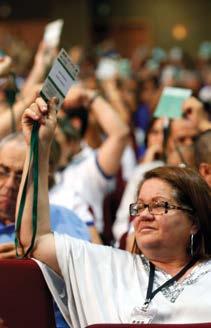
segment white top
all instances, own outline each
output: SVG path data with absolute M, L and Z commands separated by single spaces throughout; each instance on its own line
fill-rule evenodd
M 161 161 L 155 161 L 148 163 L 144 164 L 140 164 L 136 167 L 127 184 L 124 191 L 119 207 L 116 214 L 116 218 L 112 228 L 113 234 L 116 240 L 118 241 L 124 233 L 128 231 L 129 227 L 129 204 L 134 202 L 136 199 L 136 195 L 138 187 L 140 183 L 143 179 L 144 174 L 148 171 L 159 166 L 163 166 L 165 164 Z
M 128 181 L 132 175 L 137 163 L 135 152 L 131 145 L 129 143 L 125 148 L 122 155 L 121 161 L 121 165 L 122 177 L 124 181 Z
M 49 287 L 62 313 L 72 328 L 82 328 L 95 323 L 131 323 L 133 319 L 132 315 L 137 309 L 143 305 L 145 299 L 149 276 L 149 263 L 145 258 L 139 255 L 134 255 L 128 252 L 106 246 L 101 246 L 55 233 L 55 239 L 57 258 L 66 286 L 66 291 L 62 284 L 62 279 L 51 270 L 43 264 L 39 262 L 41 268 L 47 281 Z M 196 266 L 188 276 L 180 283 L 176 282 L 171 286 L 164 289 L 155 296 L 150 305 L 151 309 L 155 309 L 155 315 L 151 323 L 188 323 L 211 322 L 211 259 Z M 155 277 L 153 290 L 170 278 L 171 276 L 160 270 L 155 270 Z
M 54 204 L 64 206 L 72 210 L 84 221 L 89 224 L 92 222 L 94 217 L 97 230 L 101 232 L 103 229 L 103 217 L 102 208 L 105 195 L 110 189 L 111 183 L 111 179 L 105 177 L 97 164 L 96 154 L 90 147 L 86 146 L 80 153 L 75 156 L 71 162 L 63 172 L 58 182 L 50 191 L 49 196 L 51 204 Z

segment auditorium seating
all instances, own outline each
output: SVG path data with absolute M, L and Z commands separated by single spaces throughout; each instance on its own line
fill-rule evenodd
M 55 322 L 53 308 L 53 304 L 51 296 L 40 269 L 36 262 L 30 259 L 20 260 L 13 259 L 11 260 L 0 260 L 0 316 L 5 322 L 8 328 L 55 328 Z
M 193 324 L 96 324 L 87 326 L 86 328 L 211 328 L 211 323 L 197 323 Z

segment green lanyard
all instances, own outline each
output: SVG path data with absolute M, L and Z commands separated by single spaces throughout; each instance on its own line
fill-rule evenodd
M 38 187 L 39 153 L 39 141 L 38 137 L 39 127 L 39 122 L 34 122 L 32 131 L 31 135 L 30 148 L 30 152 L 29 167 L 27 175 L 25 181 L 21 197 L 20 204 L 18 211 L 18 213 L 15 231 L 15 240 L 16 252 L 16 256 L 20 258 L 27 257 L 32 250 L 34 245 L 36 235 L 37 227 L 37 216 L 38 194 Z M 32 230 L 33 228 L 31 243 L 28 249 L 24 252 L 23 246 L 20 239 L 20 231 L 22 219 L 23 212 L 26 200 L 27 188 L 28 183 L 29 179 L 29 172 L 31 166 L 32 168 L 32 178 L 34 183 L 33 194 L 32 220 Z M 23 255 L 18 255 L 18 247 L 22 248 Z

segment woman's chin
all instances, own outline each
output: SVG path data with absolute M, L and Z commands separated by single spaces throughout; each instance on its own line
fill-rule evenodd
M 149 234 L 146 233 L 142 235 L 137 242 L 138 245 L 140 249 L 146 249 L 144 248 L 148 249 L 158 247 L 159 243 L 160 244 L 158 239 L 156 238 L 155 238 Z

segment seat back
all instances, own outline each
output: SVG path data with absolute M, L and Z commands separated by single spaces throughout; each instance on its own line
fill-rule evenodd
M 211 328 L 211 323 L 195 323 L 191 324 L 95 324 L 87 326 L 86 328 Z
M 0 317 L 4 320 L 6 325 L 10 328 L 55 328 L 55 323 L 53 307 L 53 301 L 40 269 L 36 262 L 30 259 L 21 260 L 17 260 L 0 260 L 0 291 L 1 295 L 0 300 Z

